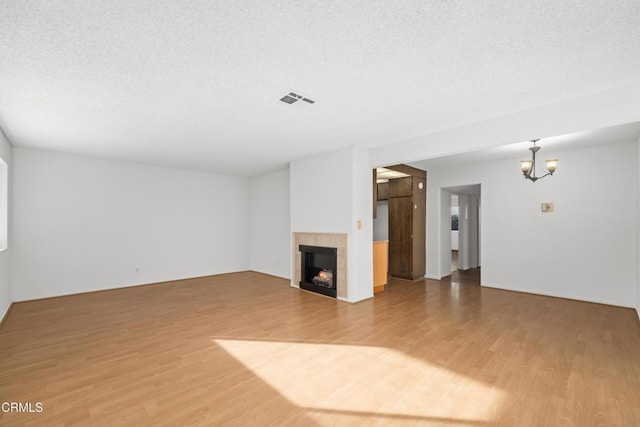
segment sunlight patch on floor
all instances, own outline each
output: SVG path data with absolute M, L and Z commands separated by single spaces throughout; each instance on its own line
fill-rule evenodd
M 472 420 L 469 424 L 482 424 L 496 419 L 505 397 L 505 392 L 463 375 L 388 348 L 351 345 L 216 339 L 216 343 L 292 403 L 311 412 L 343 414 L 351 416 L 361 414 L 365 416 L 378 415 L 392 419 L 435 421 L 448 420 L 453 424 L 458 420 Z

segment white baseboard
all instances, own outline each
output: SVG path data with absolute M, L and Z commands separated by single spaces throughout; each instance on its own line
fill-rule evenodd
M 266 275 L 278 278 L 286 279 L 287 280 L 291 280 L 291 277 L 285 276 L 283 276 L 276 274 L 264 271 L 256 270 L 251 269 L 250 271 Z
M 537 295 L 573 300 L 594 303 L 602 304 L 620 307 L 629 308 L 636 308 L 633 306 L 615 301 L 603 300 L 599 300 L 587 298 L 579 296 L 559 293 L 542 292 L 538 290 L 521 288 L 505 287 L 495 285 L 485 284 L 481 284 L 481 286 L 491 288 L 510 291 L 519 292 Z
M 154 285 L 172 282 L 178 282 L 215 276 L 220 276 L 248 272 L 251 270 L 242 270 L 240 271 L 234 271 L 208 274 L 200 276 L 195 276 L 161 279 L 149 281 L 135 282 L 127 284 L 117 284 L 110 286 L 99 287 L 92 289 L 65 291 L 58 293 L 47 294 L 38 296 L 14 296 L 14 302 L 23 302 L 54 298 L 69 296 L 124 289 L 129 288 Z
M 14 303 L 12 301 L 7 307 L 5 311 L 0 317 L 0 327 L 2 326 L 8 317 L 13 307 Z
M 340 297 L 338 297 L 339 300 L 353 304 L 368 300 L 374 298 L 374 296 L 372 295 L 367 297 L 366 297 L 356 300 L 351 300 Z

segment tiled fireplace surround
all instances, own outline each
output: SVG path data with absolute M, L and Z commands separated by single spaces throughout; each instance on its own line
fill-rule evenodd
M 337 233 L 320 233 L 294 232 L 292 240 L 293 244 L 293 258 L 292 262 L 293 266 L 293 280 L 290 286 L 298 287 L 301 280 L 301 253 L 299 250 L 299 245 L 304 245 L 337 248 L 337 298 L 347 300 L 347 234 Z

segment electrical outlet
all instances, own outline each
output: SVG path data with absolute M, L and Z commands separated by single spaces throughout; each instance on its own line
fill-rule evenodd
M 555 212 L 555 210 L 554 203 L 542 203 L 541 206 L 541 211 L 544 213 L 550 213 Z

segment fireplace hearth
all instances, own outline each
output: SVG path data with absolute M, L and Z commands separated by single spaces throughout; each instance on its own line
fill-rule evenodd
M 301 253 L 301 275 L 300 288 L 333 297 L 337 297 L 337 248 L 302 245 L 298 246 Z

